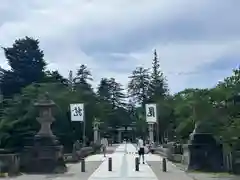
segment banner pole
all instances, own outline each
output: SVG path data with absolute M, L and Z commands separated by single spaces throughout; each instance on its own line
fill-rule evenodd
M 86 128 L 85 115 L 85 109 L 84 107 L 83 116 L 83 145 L 86 146 L 86 137 L 85 139 L 86 135 Z

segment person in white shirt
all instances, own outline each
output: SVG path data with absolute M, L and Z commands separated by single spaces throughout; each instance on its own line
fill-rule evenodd
M 145 165 L 144 159 L 144 155 L 145 151 L 144 153 L 145 149 L 144 146 L 144 142 L 141 137 L 138 139 L 138 147 L 139 151 L 138 149 L 139 157 L 139 162 L 142 156 L 143 165 L 144 163 Z
M 106 139 L 105 137 L 101 139 L 102 150 L 104 155 L 105 158 L 106 156 L 106 151 L 108 144 L 108 142 L 107 137 Z

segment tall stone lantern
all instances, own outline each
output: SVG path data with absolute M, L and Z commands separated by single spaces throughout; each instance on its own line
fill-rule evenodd
M 38 108 L 39 113 L 39 117 L 36 118 L 39 123 L 40 123 L 41 127 L 38 133 L 34 137 L 32 146 L 25 146 L 22 154 L 21 161 L 22 166 L 24 172 L 41 173 L 52 173 L 58 171 L 65 171 L 66 167 L 63 158 L 63 146 L 60 145 L 56 137 L 51 130 L 51 123 L 55 120 L 52 114 L 52 110 L 55 104 L 49 97 L 48 93 L 43 94 L 45 95 L 39 97 L 38 101 L 33 105 Z

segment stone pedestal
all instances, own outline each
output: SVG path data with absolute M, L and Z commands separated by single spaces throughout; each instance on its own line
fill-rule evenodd
M 49 99 L 48 94 L 46 94 L 39 99 L 37 103 L 33 104 L 39 109 L 39 116 L 37 120 L 41 125 L 40 129 L 33 139 L 33 143 L 29 146 L 25 146 L 21 156 L 21 169 L 23 172 L 40 173 L 47 173 L 66 172 L 66 167 L 63 158 L 63 146 L 60 145 L 58 140 L 53 134 L 51 130 L 51 123 L 55 120 L 52 116 L 52 107 L 55 106 L 55 103 Z
M 21 166 L 22 166 L 21 170 L 25 172 L 36 173 L 53 173 L 61 171 L 65 171 L 65 165 L 60 165 L 62 164 L 58 161 L 61 159 L 62 155 L 63 146 L 59 145 L 57 140 L 54 138 L 44 137 L 40 136 L 36 136 L 35 138 L 34 136 L 34 142 L 33 146 L 25 146 L 25 147 L 21 155 Z
M 122 141 L 122 131 L 120 130 L 118 130 L 118 143 L 121 143 Z
M 93 123 L 94 138 L 94 141 L 95 145 L 96 143 L 100 143 L 100 136 L 99 127 L 101 123 L 98 119 L 95 119 Z
M 184 148 L 184 152 L 183 156 L 184 162 L 187 166 L 187 170 L 197 170 L 215 172 L 222 171 L 223 169 L 223 160 L 222 149 L 221 145 L 217 144 L 216 141 L 211 134 L 203 133 L 196 133 L 192 134 L 190 139 L 189 144 L 185 145 Z
M 117 129 L 118 135 L 118 143 L 122 143 L 122 132 L 126 129 L 123 127 L 121 127 Z
M 94 143 L 97 143 L 98 141 L 98 135 L 99 133 L 97 132 L 99 131 L 94 129 Z
M 98 131 L 98 141 L 100 144 L 101 135 L 100 131 Z
M 95 123 L 94 126 L 93 131 L 94 129 L 94 143 L 98 143 L 99 139 L 99 129 L 98 124 Z
M 232 161 L 233 173 L 234 173 L 239 175 L 240 173 L 240 150 L 238 151 L 234 151 L 233 156 L 233 163 Z
M 154 136 L 153 131 L 154 127 L 153 129 L 154 124 L 148 124 L 149 136 L 149 138 L 150 142 L 154 142 Z

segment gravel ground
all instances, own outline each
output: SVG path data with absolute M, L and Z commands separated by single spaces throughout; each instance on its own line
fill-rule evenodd
M 22 174 L 21 176 L 10 178 L 9 177 L 5 178 L 0 178 L 2 179 L 15 180 L 76 180 L 87 180 L 96 169 L 101 165 L 102 161 L 86 161 L 86 172 L 81 172 L 81 163 L 71 164 L 67 164 L 68 168 L 68 172 L 64 174 L 60 174 L 38 175 Z M 119 145 L 115 144 L 112 144 L 114 145 L 108 147 L 107 150 L 107 154 L 111 154 L 114 153 L 114 152 Z
M 189 176 L 184 172 L 180 170 L 173 165 L 169 163 L 167 163 L 167 172 L 163 172 L 162 169 L 162 163 L 157 161 L 147 161 L 147 163 L 151 168 L 159 180 L 190 180 L 194 180 L 193 178 Z M 204 180 L 203 178 L 202 180 Z
M 158 178 L 160 180 L 168 179 L 175 180 L 240 180 L 240 176 L 237 176 L 226 173 L 214 173 L 196 172 L 185 172 L 181 166 L 173 164 L 174 163 L 169 162 L 167 167 L 168 171 L 166 173 L 162 172 L 162 163 L 160 162 L 147 162 L 148 164 L 151 168 Z
M 86 172 L 81 172 L 81 163 L 72 164 L 68 164 L 68 172 L 64 174 L 58 174 L 40 175 L 34 175 L 24 174 L 20 176 L 13 178 L 5 178 L 3 179 L 20 180 L 87 180 L 94 171 L 99 167 L 102 162 L 100 161 L 86 161 Z
M 240 176 L 237 176 L 226 173 L 210 173 L 194 172 L 196 173 L 190 172 L 192 173 L 188 172 L 190 173 L 186 173 L 195 180 L 240 180 Z

